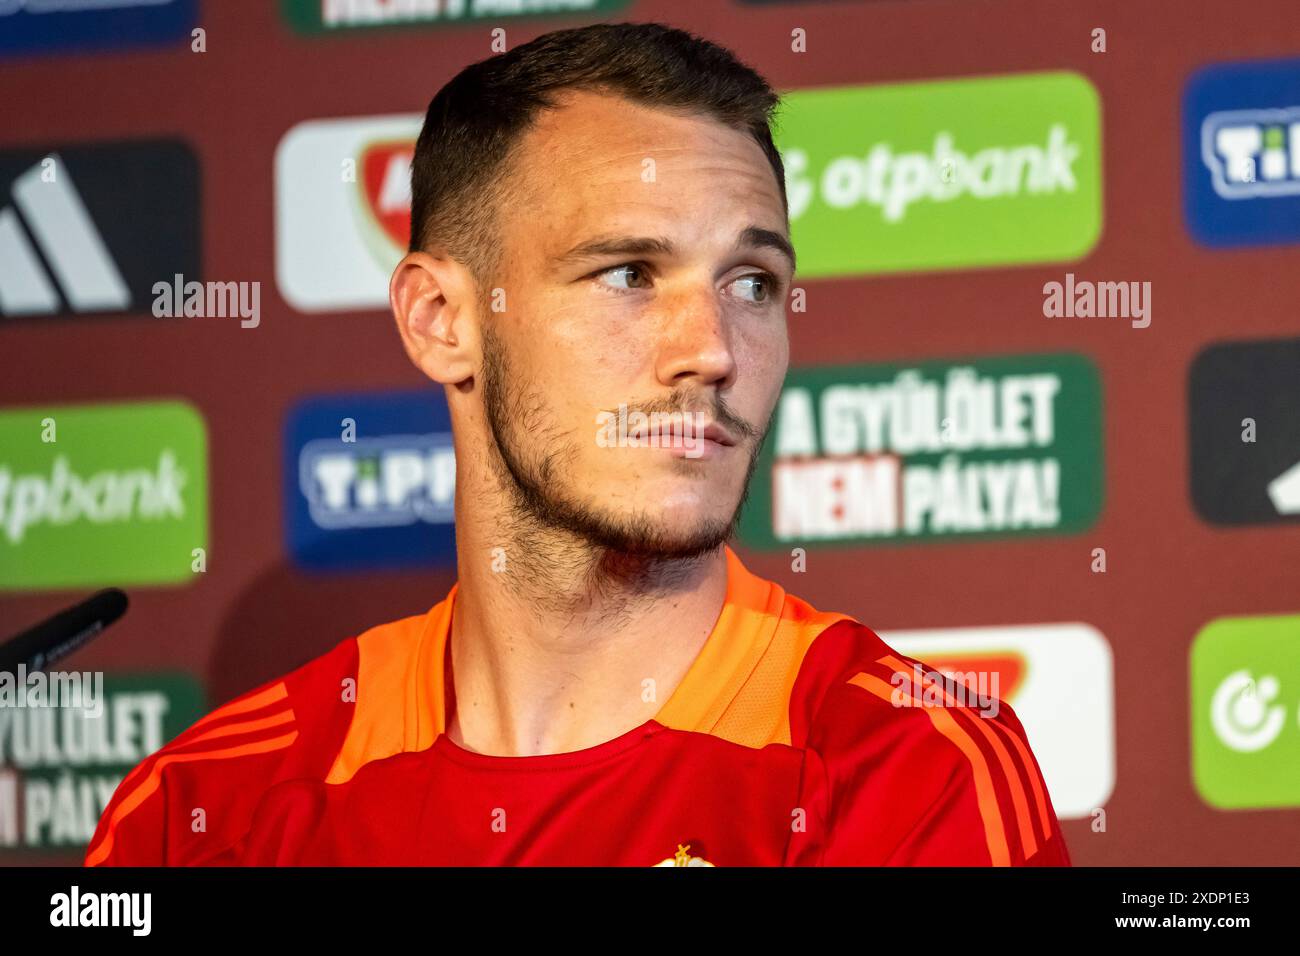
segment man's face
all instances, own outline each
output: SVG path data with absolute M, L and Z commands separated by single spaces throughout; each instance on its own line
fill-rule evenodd
M 494 280 L 504 295 L 504 311 L 483 314 L 483 401 L 516 507 L 549 526 L 567 529 L 595 545 L 640 556 L 685 556 L 716 548 L 732 528 L 786 371 L 788 352 L 784 305 L 792 275 L 786 219 L 773 170 L 753 138 L 708 118 L 646 108 L 614 96 L 570 92 L 559 110 L 544 113 L 524 138 L 510 174 L 518 192 L 498 209 L 502 268 Z M 620 439 L 620 413 L 625 408 L 628 436 L 641 439 L 639 448 Z M 637 428 L 658 421 L 658 448 Z M 689 428 L 709 425 L 703 436 Z

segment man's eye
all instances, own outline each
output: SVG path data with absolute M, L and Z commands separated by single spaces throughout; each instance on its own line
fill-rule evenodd
M 649 282 L 648 271 L 642 266 L 635 264 L 623 264 L 598 273 L 598 277 L 614 288 L 627 289 L 648 287 Z
M 760 303 L 768 301 L 775 291 L 776 281 L 774 277 L 765 273 L 744 276 L 736 280 L 733 284 L 739 288 L 741 297 L 756 303 Z

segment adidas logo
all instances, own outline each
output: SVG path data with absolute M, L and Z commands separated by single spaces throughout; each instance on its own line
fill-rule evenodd
M 56 155 L 50 155 L 15 180 L 11 192 L 14 205 L 0 210 L 0 312 L 6 315 L 53 314 L 63 310 L 57 285 L 71 310 L 79 312 L 126 311 L 132 301 L 127 284 L 94 224 L 66 169 Z M 19 219 L 19 212 L 30 229 L 35 246 L 28 238 Z
M 162 140 L 63 146 L 46 152 L 24 149 L 0 151 L 0 317 L 48 316 L 147 311 L 153 285 L 177 274 L 199 277 L 198 166 L 192 152 L 184 143 Z

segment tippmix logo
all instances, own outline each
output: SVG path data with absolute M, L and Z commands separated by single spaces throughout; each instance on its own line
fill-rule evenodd
M 455 456 L 445 398 L 437 390 L 319 397 L 301 403 L 290 415 L 286 427 L 285 486 L 290 546 L 296 561 L 305 568 L 324 571 L 393 567 L 445 565 L 454 561 Z
M 1210 247 L 1230 247 L 1300 242 L 1300 59 L 1215 64 L 1201 69 L 1190 78 L 1183 99 L 1184 207 L 1190 231 L 1197 240 Z

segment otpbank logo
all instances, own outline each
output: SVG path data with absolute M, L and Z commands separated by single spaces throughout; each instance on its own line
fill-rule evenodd
M 299 566 L 324 571 L 446 565 L 454 560 L 454 523 L 455 460 L 448 409 L 441 391 L 415 391 L 315 397 L 293 409 L 287 421 L 284 464 L 286 512 L 291 551 Z
M 1089 252 L 1100 237 L 1102 219 L 1100 112 L 1098 92 L 1084 76 L 1071 72 L 1051 72 L 888 85 L 799 90 L 784 95 L 777 142 L 785 161 L 792 234 L 799 256 L 800 275 L 812 277 L 950 269 L 1077 260 Z
M 1192 756 L 1193 779 L 1198 793 L 1208 804 L 1223 809 L 1300 807 L 1300 615 L 1220 618 L 1207 624 L 1196 637 L 1191 650 Z
M 1103 492 L 1102 398 L 1099 372 L 1089 359 L 1075 353 L 984 357 L 969 360 L 793 369 L 790 373 L 762 451 L 738 532 L 745 545 L 760 549 L 786 549 L 795 544 L 842 545 L 900 544 L 928 540 L 969 540 L 1082 532 L 1093 524 L 1101 511 Z
M 1213 248 L 1300 242 L 1300 59 L 1215 64 L 1197 71 L 1189 80 L 1184 97 L 1184 207 L 1191 233 L 1200 242 Z
M 0 590 L 22 590 L 102 585 L 175 583 L 194 579 L 196 567 L 206 566 L 208 511 L 206 428 L 197 409 L 181 400 L 80 406 L 38 406 L 0 411 Z

